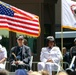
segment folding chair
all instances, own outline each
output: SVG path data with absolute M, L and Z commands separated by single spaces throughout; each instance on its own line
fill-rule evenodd
M 29 63 L 30 64 L 18 64 L 21 65 L 25 66 L 25 68 L 27 71 L 32 70 L 32 66 L 33 56 L 31 56 Z M 14 64 L 12 64 L 12 66 L 17 66 Z M 16 69 L 15 68 L 15 70 L 16 70 Z
M 32 70 L 32 68 L 33 56 L 31 56 L 31 58 L 29 62 L 29 64 L 23 64 L 26 66 L 27 70 L 28 72 L 28 70 Z
M 29 63 L 30 69 L 31 71 L 32 69 L 32 68 L 33 56 L 31 56 L 31 59 Z

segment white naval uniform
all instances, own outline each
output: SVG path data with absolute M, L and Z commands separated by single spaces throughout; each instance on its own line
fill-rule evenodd
M 0 60 L 4 59 L 2 58 L 7 58 L 7 52 L 5 47 L 2 47 L 1 43 L 0 46 Z M 0 63 L 0 69 L 5 69 L 6 61 L 2 63 Z
M 62 59 L 62 55 L 60 50 L 59 47 L 56 46 L 51 49 L 48 48 L 50 47 L 43 47 L 41 52 L 40 59 L 41 62 L 38 63 L 38 71 L 41 70 L 45 70 L 49 71 L 50 75 L 52 75 L 52 71 L 58 70 L 56 69 L 58 68 L 55 64 L 55 63 L 59 64 L 61 59 Z M 47 61 L 48 59 L 52 59 L 54 63 L 48 62 Z

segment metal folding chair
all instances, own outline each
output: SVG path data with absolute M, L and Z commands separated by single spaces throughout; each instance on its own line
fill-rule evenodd
M 29 63 L 30 69 L 31 71 L 32 69 L 32 68 L 33 56 L 31 56 L 31 59 Z

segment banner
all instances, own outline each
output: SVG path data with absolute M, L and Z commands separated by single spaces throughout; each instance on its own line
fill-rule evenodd
M 61 8 L 62 12 L 61 10 L 62 14 L 62 18 L 61 16 L 62 22 L 62 28 L 67 28 L 71 29 L 76 30 L 76 2 L 75 1 L 67 0 L 62 0 L 62 10 Z

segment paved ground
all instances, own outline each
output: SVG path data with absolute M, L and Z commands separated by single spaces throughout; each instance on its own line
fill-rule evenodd
M 9 72 L 9 75 L 15 75 L 15 72 Z

